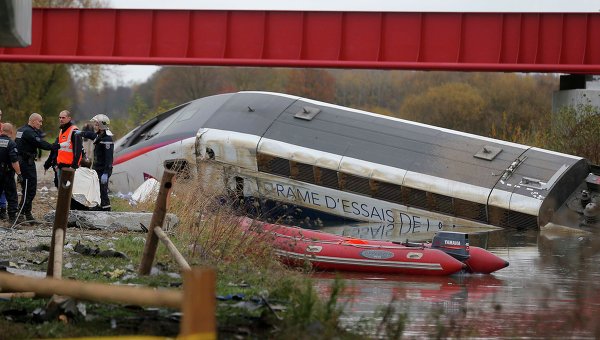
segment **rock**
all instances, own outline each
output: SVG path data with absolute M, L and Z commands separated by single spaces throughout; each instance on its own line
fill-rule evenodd
M 141 225 L 150 225 L 152 217 L 152 213 L 136 212 L 117 212 L 95 211 L 84 211 L 70 210 L 68 218 L 67 227 L 78 227 L 88 229 L 98 229 L 116 231 L 124 230 L 135 231 L 143 231 Z M 179 220 L 175 214 L 168 213 L 165 218 L 164 230 L 168 230 L 178 225 Z M 53 224 L 55 217 L 55 211 L 53 210 L 44 215 L 44 220 Z

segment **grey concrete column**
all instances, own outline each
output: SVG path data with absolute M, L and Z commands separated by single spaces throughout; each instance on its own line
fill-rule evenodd
M 590 105 L 600 109 L 600 76 L 586 75 L 564 75 L 560 77 L 560 90 L 554 92 L 553 96 L 552 109 L 554 113 L 558 112 L 562 107 L 568 106 L 572 106 L 576 107 L 580 105 Z

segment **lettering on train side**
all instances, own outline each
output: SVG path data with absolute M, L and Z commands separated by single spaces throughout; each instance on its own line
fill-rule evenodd
M 443 226 L 444 226 L 442 221 L 432 220 L 428 218 L 423 218 L 426 220 L 421 220 L 422 217 L 415 215 L 411 216 L 405 213 L 400 213 L 400 219 L 399 223 L 402 229 L 400 233 L 410 233 L 427 231 L 431 231 L 442 230 Z M 409 230 L 404 231 L 405 227 Z
M 324 195 L 318 192 L 309 190 L 303 188 L 286 185 L 279 183 L 266 183 L 265 189 L 270 190 L 275 189 L 274 192 L 276 196 L 290 201 L 312 205 L 321 207 L 342 212 L 347 215 L 353 215 L 368 219 L 372 221 L 378 221 L 392 224 L 397 223 L 401 225 L 410 227 L 411 232 L 415 232 L 436 230 L 441 230 L 443 226 L 442 221 L 435 221 L 428 218 L 416 215 L 409 215 L 405 213 L 399 213 L 400 221 L 395 221 L 393 210 L 370 205 L 366 203 Z
M 275 189 L 278 197 L 284 197 L 289 200 L 307 203 L 317 206 L 321 206 L 319 194 L 315 192 L 308 191 L 300 188 L 286 187 L 280 184 L 275 184 Z
M 389 223 L 375 224 L 367 226 L 355 227 L 349 227 L 342 232 L 342 236 L 347 236 L 368 239 L 388 239 L 396 234 L 401 235 L 405 235 L 432 232 L 443 230 L 443 223 L 438 221 L 434 221 L 427 219 L 428 223 L 427 228 L 424 228 L 425 224 L 422 225 L 423 228 L 416 228 L 411 224 L 403 224 L 399 223 L 397 224 Z M 397 228 L 401 229 L 397 232 L 393 232 Z M 451 228 L 455 227 L 453 224 Z
M 331 197 L 326 195 L 325 198 L 326 203 L 326 207 L 330 209 L 335 209 L 336 207 L 336 203 L 335 199 Z

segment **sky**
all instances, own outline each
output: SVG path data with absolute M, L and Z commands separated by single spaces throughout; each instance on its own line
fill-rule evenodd
M 173 0 L 110 0 L 110 7 L 126 9 L 203 9 L 207 10 L 218 9 L 245 10 L 318 10 L 331 11 L 335 10 L 350 11 L 394 11 L 453 12 L 573 12 L 596 13 L 600 12 L 600 1 L 594 0 L 452 0 L 341 0 L 304 0 L 300 1 L 278 0 Z M 115 75 L 113 83 L 126 85 L 132 82 L 143 82 L 160 67 L 148 65 L 125 65 L 123 66 L 112 66 Z
M 149 65 L 112 65 L 108 67 L 110 68 L 109 76 L 112 80 L 113 85 L 129 85 L 133 83 L 141 83 L 145 81 L 155 72 L 160 68 L 159 66 Z

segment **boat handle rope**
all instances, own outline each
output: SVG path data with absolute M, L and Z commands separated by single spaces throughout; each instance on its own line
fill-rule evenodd
M 376 244 L 365 244 L 349 243 L 348 240 L 331 241 L 323 240 L 316 240 L 308 238 L 302 236 L 298 237 L 282 234 L 272 231 L 268 231 L 272 234 L 278 237 L 282 238 L 291 239 L 296 241 L 313 242 L 313 243 L 326 244 L 344 245 L 351 246 L 358 248 L 373 249 L 373 248 L 380 249 L 403 249 L 407 248 L 416 249 L 425 249 L 425 246 L 417 247 L 395 246 L 391 246 Z

